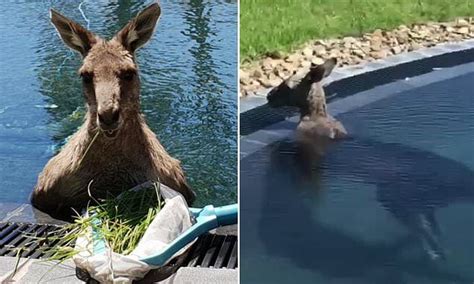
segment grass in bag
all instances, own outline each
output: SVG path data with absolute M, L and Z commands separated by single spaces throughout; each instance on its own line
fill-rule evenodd
M 44 241 L 57 244 L 46 252 L 51 255 L 49 260 L 66 260 L 79 252 L 74 249 L 74 245 L 76 238 L 91 227 L 96 228 L 104 237 L 110 247 L 114 252 L 126 255 L 132 252 L 157 214 L 160 210 L 164 202 L 160 199 L 159 190 L 160 183 L 155 183 L 150 187 L 134 191 L 130 190 L 124 192 L 117 197 L 107 198 L 87 207 L 88 217 L 79 214 L 73 223 L 65 226 L 54 232 L 48 237 L 44 239 Z M 94 225 L 93 218 L 97 218 L 101 221 L 100 225 Z

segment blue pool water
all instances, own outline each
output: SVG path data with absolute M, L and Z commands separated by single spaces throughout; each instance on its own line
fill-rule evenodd
M 302 152 L 291 138 L 274 143 L 241 160 L 241 191 L 240 196 L 241 212 L 241 283 L 474 283 L 474 154 L 472 146 L 474 142 L 474 72 L 457 77 L 400 93 L 353 110 L 338 116 L 351 134 L 352 138 L 334 144 L 323 159 L 312 158 Z
M 170 153 L 182 161 L 189 183 L 197 192 L 197 205 L 212 203 L 219 205 L 236 202 L 237 196 L 237 175 L 236 171 L 237 135 L 237 77 L 237 1 L 161 1 L 162 15 L 153 39 L 137 53 L 142 79 L 142 109 L 150 126 Z M 49 20 L 49 9 L 54 8 L 100 35 L 109 38 L 150 2 L 148 1 L 6 1 L 0 10 L 0 121 L 0 203 L 25 203 L 35 184 L 37 176 L 47 161 L 81 123 L 85 109 L 77 70 L 81 60 L 79 55 L 69 50 L 61 41 Z

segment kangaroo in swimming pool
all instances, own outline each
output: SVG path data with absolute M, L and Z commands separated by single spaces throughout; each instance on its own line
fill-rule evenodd
M 296 73 L 291 76 L 272 90 L 267 96 L 268 103 L 271 107 L 290 106 L 295 106 L 299 108 L 300 112 L 300 120 L 296 129 L 296 140 L 304 144 L 313 147 L 316 152 L 321 155 L 324 154 L 326 147 L 334 140 L 345 138 L 347 136 L 347 132 L 342 123 L 337 120 L 328 114 L 325 93 L 322 84 L 322 80 L 330 74 L 337 63 L 335 58 L 326 60 L 322 65 L 316 65 L 312 64 L 309 71 Z
M 472 171 L 463 164 L 426 151 L 395 143 L 389 143 L 356 137 L 342 141 L 337 146 L 334 152 L 328 154 L 327 147 L 332 139 L 328 134 L 322 140 L 313 141 L 313 148 L 309 139 L 304 139 L 297 149 L 302 154 L 298 155 L 299 173 L 305 173 L 302 177 L 306 178 L 307 172 L 311 172 L 312 162 L 317 161 L 318 168 L 323 168 L 342 178 L 349 176 L 356 176 L 367 184 L 374 184 L 377 188 L 377 200 L 402 224 L 411 230 L 421 242 L 430 258 L 435 259 L 445 258 L 445 253 L 440 241 L 441 231 L 435 216 L 435 210 L 453 203 L 466 202 L 474 202 L 474 180 Z M 319 67 L 313 66 L 309 73 L 303 76 L 295 74 L 270 92 L 268 98 L 270 106 L 299 106 L 302 117 L 298 126 L 296 136 L 301 143 L 301 128 L 312 107 L 309 83 L 303 84 L 305 79 L 309 81 L 311 71 Z M 342 133 L 344 138 L 346 133 L 341 124 L 333 124 L 334 120 L 323 120 L 322 129 L 330 129 L 334 128 Z M 319 111 L 311 111 L 315 113 L 328 113 L 322 106 Z
M 78 24 L 51 9 L 51 20 L 65 44 L 83 56 L 83 63 L 79 70 L 83 85 L 83 91 L 87 105 L 87 111 L 84 123 L 59 153 L 49 161 L 39 176 L 38 180 L 31 197 L 32 205 L 56 218 L 70 218 L 73 209 L 78 210 L 85 206 L 89 200 L 88 189 L 94 198 L 102 198 L 109 194 L 114 195 L 147 181 L 159 181 L 184 195 L 189 204 L 193 202 L 195 195 L 188 185 L 179 161 L 169 155 L 145 121 L 140 112 L 140 80 L 135 55 L 135 51 L 146 43 L 151 37 L 161 13 L 160 6 L 155 3 L 142 11 L 110 40 L 102 39 Z

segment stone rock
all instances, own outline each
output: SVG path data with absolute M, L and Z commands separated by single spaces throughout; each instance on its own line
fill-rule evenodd
M 342 53 L 339 55 L 343 58 L 347 57 L 351 55 L 351 49 L 347 48 L 343 48 L 340 53 Z
M 382 38 L 382 42 L 389 43 L 393 41 L 394 37 L 392 32 L 386 31 L 388 32 L 384 32 L 384 36 Z
M 327 52 L 325 46 L 321 45 L 317 45 L 313 47 L 314 54 L 317 56 L 322 56 L 326 54 Z
M 469 34 L 469 28 L 466 26 L 460 28 L 456 31 L 458 34 L 462 34 L 464 35 Z
M 391 50 L 393 53 L 394 54 L 398 54 L 402 52 L 402 50 L 400 46 L 395 46 L 391 48 Z
M 244 97 L 248 96 L 248 91 L 244 88 L 240 88 L 239 91 L 239 97 Z
M 401 25 L 397 28 L 399 29 L 397 30 L 406 31 L 410 29 L 405 25 Z
M 301 55 L 299 54 L 293 54 L 288 56 L 284 58 L 285 62 L 292 63 L 296 63 L 294 62 L 300 61 L 301 57 Z
M 356 41 L 356 39 L 352 37 L 344 37 L 342 40 L 343 46 L 348 49 L 349 48 L 353 47 L 352 46 Z
M 370 41 L 372 37 L 373 36 L 369 33 L 367 33 L 363 35 L 362 38 L 364 41 Z
M 353 49 L 351 52 L 354 56 L 355 55 L 360 58 L 364 58 L 365 57 L 365 53 L 362 49 L 358 48 Z
M 381 59 L 386 57 L 387 55 L 387 51 L 383 49 L 382 50 L 376 51 L 374 51 L 370 52 L 370 56 L 376 59 Z
M 279 65 L 281 65 L 283 70 L 286 71 L 290 71 L 294 69 L 294 67 L 291 63 L 285 62 L 283 62 Z
M 261 71 L 257 69 L 255 70 L 254 71 L 252 75 L 252 77 L 257 78 L 261 78 L 263 75 Z
M 273 70 L 273 69 L 276 65 L 274 60 L 272 58 L 268 57 L 262 61 L 262 67 L 261 65 L 262 70 L 267 71 Z
M 302 54 L 304 56 L 307 58 L 311 58 L 309 57 L 313 56 L 313 49 L 311 47 L 307 47 L 303 49 Z
M 399 31 L 397 32 L 396 32 L 395 36 L 399 44 L 403 44 L 409 41 L 409 37 L 407 32 L 403 31 Z
M 356 57 L 352 57 L 351 60 L 352 61 L 348 64 L 359 64 L 363 61 L 362 58 Z
M 454 30 L 456 29 L 451 26 L 447 26 L 445 29 L 446 31 L 450 33 L 456 31 Z
M 422 45 L 418 43 L 414 42 L 412 43 L 411 43 L 408 49 L 410 51 L 418 49 L 422 47 Z
M 371 50 L 374 51 L 380 51 L 382 48 L 382 44 L 379 42 L 373 42 L 375 43 L 371 44 Z
M 249 77 L 249 73 L 245 71 L 240 69 L 239 72 L 239 78 L 242 79 L 248 79 Z
M 309 67 L 311 65 L 311 61 L 305 60 L 303 61 L 302 61 L 298 67 L 302 67 L 303 68 Z
M 239 80 L 242 85 L 250 85 L 252 81 L 249 77 L 240 77 Z
M 368 46 L 362 46 L 360 49 L 367 55 L 370 53 L 371 49 L 370 45 L 366 45 Z
M 399 43 L 396 37 L 391 37 L 388 42 L 389 45 L 392 46 L 398 46 L 399 44 Z
M 467 27 L 469 26 L 469 22 L 467 20 L 460 18 L 461 19 L 457 19 L 456 22 L 456 26 L 459 27 Z
M 409 31 L 411 32 L 408 32 L 409 37 L 413 39 L 418 39 L 422 38 L 419 33 L 414 31 Z
M 451 34 L 450 40 L 455 41 L 457 41 L 462 40 L 464 35 L 462 34 L 455 33 Z
M 326 47 L 328 46 L 328 42 L 325 40 L 316 40 L 314 43 L 314 45 L 320 45 Z
M 258 81 L 260 82 L 263 87 L 268 88 L 278 86 L 282 81 L 282 79 L 272 74 L 269 74 L 271 75 L 267 78 L 264 77 L 259 79 Z
M 382 30 L 381 29 L 377 29 L 373 31 L 372 36 L 373 37 L 378 37 L 382 38 L 383 36 Z
M 287 79 L 290 76 L 291 72 L 285 71 L 280 71 L 282 70 L 278 71 L 278 72 L 277 76 L 283 80 Z
M 332 49 L 329 54 L 328 58 L 339 58 L 341 54 L 339 50 L 337 49 Z
M 314 57 L 311 61 L 312 64 L 320 65 L 324 63 L 324 60 L 323 59 L 318 57 Z
M 373 36 L 370 40 L 370 46 L 373 51 L 377 51 L 381 50 L 382 46 L 382 37 L 378 36 Z

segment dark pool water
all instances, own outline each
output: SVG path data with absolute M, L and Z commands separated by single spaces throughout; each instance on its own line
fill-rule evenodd
M 189 182 L 198 194 L 197 205 L 212 203 L 218 205 L 236 202 L 237 100 L 237 65 L 237 1 L 167 1 L 161 0 L 162 14 L 155 35 L 149 44 L 137 52 L 142 79 L 142 109 L 149 124 L 170 153 L 182 161 Z M 66 48 L 60 40 L 49 20 L 48 9 L 52 7 L 101 35 L 109 38 L 151 1 L 95 1 L 87 0 L 79 7 L 80 1 L 4 1 L 0 10 L 0 120 L 0 203 L 23 203 L 27 201 L 38 174 L 48 160 L 81 123 L 84 112 L 84 106 L 79 79 L 76 72 L 80 64 L 80 56 Z
M 321 161 L 304 155 L 291 139 L 273 144 L 245 158 L 241 162 L 241 238 L 241 283 L 474 283 L 474 154 L 472 147 L 474 140 L 474 99 L 472 92 L 474 72 L 463 76 L 429 85 L 383 99 L 339 116 L 353 137 L 332 147 Z

